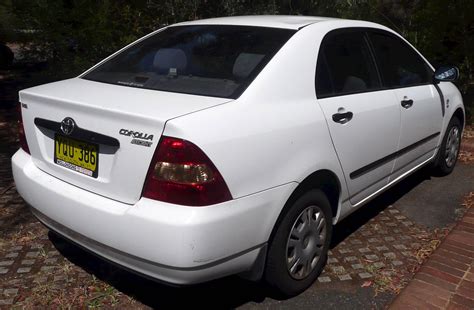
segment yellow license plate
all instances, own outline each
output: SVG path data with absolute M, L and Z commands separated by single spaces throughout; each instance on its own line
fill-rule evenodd
M 56 133 L 55 139 L 54 162 L 59 165 L 75 171 L 92 177 L 97 178 L 98 174 L 98 157 L 99 149 L 98 145 L 87 142 L 77 140 L 57 134 Z

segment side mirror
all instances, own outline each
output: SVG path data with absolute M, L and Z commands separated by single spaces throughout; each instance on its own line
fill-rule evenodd
M 437 69 L 434 74 L 434 81 L 437 82 L 449 81 L 451 82 L 457 80 L 459 76 L 459 70 L 458 68 L 454 66 L 449 66 L 451 67 L 442 67 Z

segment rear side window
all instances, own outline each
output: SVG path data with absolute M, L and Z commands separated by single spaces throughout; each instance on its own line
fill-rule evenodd
M 363 33 L 358 31 L 349 31 L 338 31 L 330 33 L 323 39 L 318 58 L 316 74 L 316 91 L 318 98 L 350 94 L 364 92 L 381 88 L 380 81 L 368 43 Z
M 402 40 L 388 33 L 380 32 L 371 32 L 369 35 L 375 53 L 378 66 L 381 73 L 384 84 L 388 87 L 406 87 L 427 84 L 432 82 L 432 70 L 416 51 Z
M 85 79 L 113 84 L 157 90 L 227 98 L 237 98 L 247 87 L 270 60 L 295 32 L 294 30 L 258 27 L 215 25 L 202 25 L 198 26 L 177 26 L 168 28 L 149 37 L 127 49 L 82 77 Z

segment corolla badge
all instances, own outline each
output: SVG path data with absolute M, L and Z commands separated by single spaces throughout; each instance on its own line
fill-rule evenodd
M 66 135 L 70 135 L 74 130 L 76 126 L 76 125 L 75 121 L 71 118 L 70 117 L 66 117 L 61 123 L 61 131 Z

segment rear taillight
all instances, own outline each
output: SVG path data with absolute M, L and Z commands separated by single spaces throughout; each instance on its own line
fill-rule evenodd
M 207 156 L 197 146 L 190 142 L 185 140 L 163 136 L 153 158 L 145 183 L 143 194 L 144 197 L 176 204 L 191 206 L 202 206 L 216 204 L 233 199 L 224 180 L 218 170 Z
M 17 107 L 18 113 L 18 131 L 20 147 L 26 152 L 29 154 L 30 154 L 30 152 L 26 139 L 23 122 L 22 111 L 21 103 L 19 103 Z

